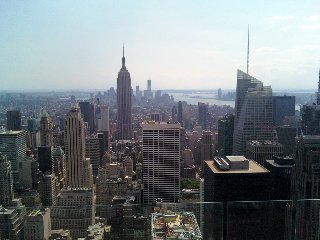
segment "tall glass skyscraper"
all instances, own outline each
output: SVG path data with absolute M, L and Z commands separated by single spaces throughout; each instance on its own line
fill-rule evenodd
M 272 140 L 274 135 L 273 131 L 272 98 L 272 90 L 270 86 L 263 86 L 263 83 L 248 74 L 238 70 L 237 75 L 237 83 L 235 111 L 235 121 L 233 145 L 233 155 L 244 155 L 246 151 L 246 142 L 252 140 Z

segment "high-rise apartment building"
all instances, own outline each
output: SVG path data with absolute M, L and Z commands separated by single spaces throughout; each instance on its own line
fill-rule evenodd
M 158 122 L 145 122 L 142 124 L 143 146 L 143 184 L 144 182 L 143 198 L 144 204 L 154 204 L 158 198 L 165 202 L 179 202 L 180 186 L 180 124 L 176 123 Z
M 19 183 L 19 163 L 23 161 L 25 159 L 26 155 L 26 147 L 27 149 L 26 140 L 26 132 L 24 131 L 4 131 L 0 132 L 0 152 L 1 152 L 6 155 L 11 164 L 11 169 L 13 177 L 14 187 L 16 187 Z
M 19 131 L 22 130 L 21 125 L 21 115 L 20 111 L 16 110 L 11 110 L 13 111 L 7 111 L 7 130 Z
M 132 101 L 131 80 L 130 73 L 126 68 L 125 63 L 124 50 L 123 52 L 122 63 L 122 67 L 118 73 L 117 84 L 117 139 L 122 140 L 128 140 L 132 138 Z
M 67 182 L 67 186 L 71 188 L 92 188 L 92 167 L 90 164 L 90 159 L 85 157 L 85 132 L 84 123 L 82 117 L 81 117 L 79 108 L 75 107 L 70 110 L 66 117 L 64 137 L 65 146 Z
M 274 136 L 273 128 L 272 105 L 272 90 L 270 86 L 263 86 L 263 83 L 248 74 L 238 70 L 237 75 L 237 84 L 235 110 L 235 122 L 233 144 L 233 155 L 244 155 L 246 151 L 246 142 L 252 140 L 273 140 Z

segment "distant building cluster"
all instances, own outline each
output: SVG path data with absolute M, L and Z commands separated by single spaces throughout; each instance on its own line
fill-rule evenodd
M 217 92 L 217 100 L 235 99 L 235 108 L 225 105 L 213 105 L 203 102 L 193 105 L 175 99 L 164 91 L 151 89 L 151 79 L 146 81 L 146 91 L 137 86 L 134 93 L 131 84 L 131 76 L 127 68 L 123 49 L 122 65 L 117 78 L 117 87 L 104 92 L 89 93 L 84 92 L 0 94 L 0 239 L 182 239 L 298 239 L 313 240 L 319 237 L 320 204 L 312 199 L 320 199 L 320 87 L 316 94 L 317 102 L 302 106 L 300 116 L 295 109 L 295 96 L 275 96 L 270 86 L 238 69 L 236 93 L 223 94 L 221 88 Z

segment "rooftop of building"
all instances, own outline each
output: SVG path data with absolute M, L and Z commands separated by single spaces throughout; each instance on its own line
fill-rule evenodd
M 243 156 L 227 156 L 231 162 L 238 162 L 247 160 L 249 165 L 248 164 L 248 168 L 240 169 L 239 168 L 235 169 L 227 169 L 219 168 L 219 167 L 215 162 L 215 160 L 211 160 L 205 161 L 205 162 L 210 169 L 214 174 L 249 174 L 264 173 L 268 173 L 269 171 L 260 165 L 256 162 L 252 160 L 247 159 Z
M 248 141 L 247 143 L 252 146 L 282 146 L 282 144 L 276 141 L 268 140 L 250 140 L 252 141 Z
M 145 128 L 149 128 L 151 129 L 155 127 L 160 128 L 179 128 L 181 127 L 180 123 L 176 122 L 172 122 L 168 121 L 167 122 L 159 121 L 161 122 L 155 121 L 144 121 L 143 123 L 142 121 L 142 126 L 145 130 Z
M 303 135 L 299 138 L 303 138 L 303 141 L 306 143 L 320 143 L 320 135 Z
M 8 130 L 3 130 L 3 128 L 0 132 L 0 135 L 16 135 L 22 132 L 23 132 L 25 131 L 19 130 L 20 131 Z
M 165 213 L 151 213 L 151 230 L 152 240 L 169 239 L 179 239 L 183 240 L 190 239 L 201 240 L 203 239 L 198 225 L 195 216 L 193 212 L 174 212 L 168 211 Z

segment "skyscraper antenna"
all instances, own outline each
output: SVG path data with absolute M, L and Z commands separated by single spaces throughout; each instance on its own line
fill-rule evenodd
M 123 58 L 124 56 L 124 42 L 123 44 Z
M 249 74 L 249 23 L 248 25 L 248 37 L 247 52 L 247 74 Z
M 319 78 L 318 85 L 317 100 L 317 105 L 320 105 L 320 68 L 319 71 Z

